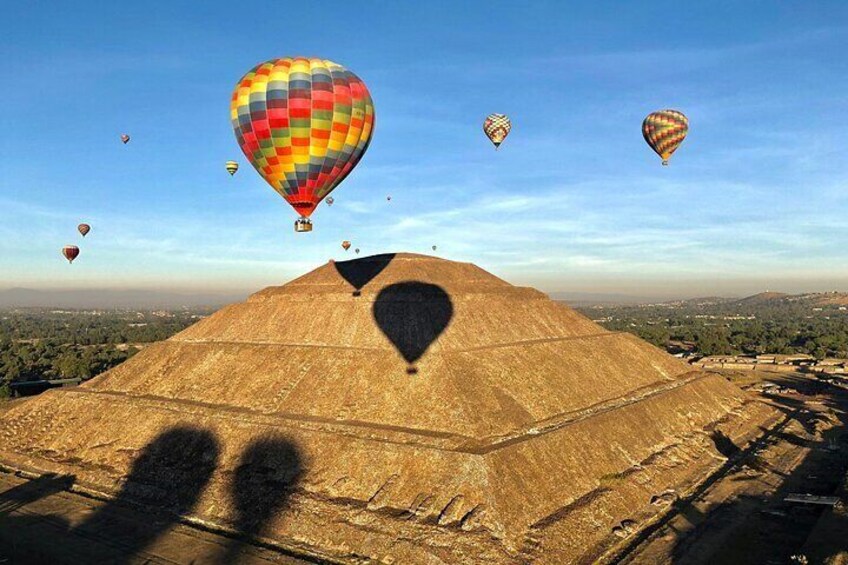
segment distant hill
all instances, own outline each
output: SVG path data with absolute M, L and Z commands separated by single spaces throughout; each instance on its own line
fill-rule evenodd
M 649 302 L 653 299 L 642 297 L 622 294 L 606 293 L 572 292 L 553 292 L 548 294 L 552 300 L 565 302 L 573 306 L 606 305 L 633 305 Z
M 84 289 L 74 290 L 40 290 L 21 288 L 0 290 L 0 308 L 29 307 L 88 309 L 107 308 L 169 308 L 211 306 L 219 306 L 244 300 L 248 293 L 217 294 L 213 293 L 184 293 L 163 291 L 137 290 Z
M 749 305 L 769 303 L 775 304 L 780 303 L 792 303 L 813 306 L 848 306 L 848 292 L 831 291 L 829 292 L 809 293 L 793 295 L 779 292 L 768 291 L 744 298 L 738 301 L 739 304 Z
M 755 304 L 783 299 L 789 297 L 790 295 L 785 293 L 770 291 L 759 293 L 748 297 L 742 298 L 736 302 L 740 304 Z
M 577 307 L 604 306 L 643 306 L 650 305 L 672 307 L 688 307 L 737 306 L 751 307 L 762 306 L 799 305 L 815 307 L 822 306 L 848 306 L 848 292 L 831 291 L 827 292 L 796 294 L 791 294 L 769 290 L 743 298 L 731 297 L 700 297 L 688 299 L 666 300 L 622 294 L 608 293 L 568 292 L 554 292 L 548 294 L 553 300 L 562 301 Z

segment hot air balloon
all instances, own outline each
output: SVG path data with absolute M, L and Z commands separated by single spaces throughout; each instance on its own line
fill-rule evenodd
M 334 198 L 332 197 L 330 197 L 326 199 L 326 202 L 328 206 L 332 206 L 333 202 L 334 204 Z
M 492 113 L 484 120 L 483 129 L 484 132 L 497 149 L 501 143 L 505 140 L 511 129 L 511 124 L 510 120 L 506 115 L 502 114 Z
M 667 166 L 670 158 L 684 140 L 688 132 L 688 118 L 682 113 L 676 110 L 667 109 L 654 112 L 648 115 L 643 122 L 642 129 L 644 138 L 649 145 L 662 159 L 662 165 Z
M 349 241 L 345 240 L 346 241 L 343 241 L 341 245 L 346 252 L 351 246 L 351 244 Z
M 79 248 L 73 245 L 69 245 L 62 248 L 62 253 L 67 260 L 71 263 L 76 259 L 80 252 Z
M 239 167 L 238 163 L 234 161 L 228 161 L 225 163 L 225 167 L 227 171 L 232 176 L 238 171 Z
M 121 137 L 121 141 L 124 143 L 122 144 L 127 144 L 130 140 L 130 136 L 126 134 L 122 134 Z
M 360 250 L 359 248 L 356 248 L 355 251 L 356 254 L 359 254 Z
M 311 231 L 312 225 L 309 218 L 319 203 L 343 181 L 364 155 L 372 138 L 375 118 L 374 108 L 368 89 L 358 77 L 342 66 L 326 59 L 296 57 L 269 60 L 256 66 L 241 78 L 232 95 L 231 114 L 232 124 L 239 146 L 257 171 L 301 216 L 295 223 L 296 232 Z
M 78 225 L 78 230 L 83 237 L 84 237 L 89 233 L 91 229 L 90 225 L 85 223 L 82 223 Z
M 392 197 L 390 195 L 388 196 L 387 197 L 387 201 L 391 201 Z
M 432 248 L 433 251 L 436 251 L 437 247 L 436 245 L 433 245 Z

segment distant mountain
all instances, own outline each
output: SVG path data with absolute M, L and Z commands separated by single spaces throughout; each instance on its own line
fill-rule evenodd
M 136 308 L 169 308 L 211 306 L 219 306 L 244 300 L 248 293 L 231 293 L 227 294 L 205 293 L 184 293 L 163 291 L 91 289 L 79 290 L 40 290 L 21 288 L 13 288 L 6 290 L 0 290 L 0 308 L 22 307 L 67 308 L 79 309 Z
M 688 299 L 662 301 L 625 295 L 582 293 L 570 293 L 562 292 L 549 294 L 553 299 L 567 302 L 571 305 L 579 307 L 590 306 L 602 307 L 625 306 L 654 306 L 674 308 L 687 307 L 710 307 L 719 306 L 723 308 L 772 306 L 776 307 L 789 306 L 819 307 L 836 306 L 848 306 L 848 292 L 840 292 L 836 291 L 800 294 L 790 294 L 772 291 L 767 291 L 743 298 L 713 297 L 703 297 Z
M 656 299 L 622 294 L 608 293 L 570 292 L 554 292 L 549 294 L 550 298 L 556 301 L 561 301 L 573 306 L 608 305 L 632 305 L 650 302 Z

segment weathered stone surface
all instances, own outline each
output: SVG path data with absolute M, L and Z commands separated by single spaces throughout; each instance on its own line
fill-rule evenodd
M 0 414 L 0 461 L 10 466 L 75 475 L 77 485 L 128 499 L 168 506 L 189 518 L 278 544 L 294 551 L 345 563 L 561 563 L 593 560 L 663 510 L 656 497 L 687 490 L 722 462 L 713 438 L 716 432 L 741 445 L 777 416 L 719 376 L 702 373 L 629 334 L 610 332 L 535 290 L 514 287 L 475 266 L 417 255 L 399 254 L 326 265 L 283 286 L 269 288 L 223 310 L 76 389 L 53 390 Z M 166 457 L 161 438 L 173 430 L 169 440 L 191 444 Z M 209 474 L 187 472 L 180 453 L 210 469 Z M 167 495 L 173 487 L 198 493 L 193 501 Z

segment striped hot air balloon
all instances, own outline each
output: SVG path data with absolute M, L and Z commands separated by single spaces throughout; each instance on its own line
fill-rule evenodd
M 63 256 L 71 263 L 76 259 L 80 252 L 79 248 L 73 245 L 63 246 L 62 252 Z
M 346 241 L 343 241 L 341 245 L 346 252 L 351 246 L 351 245 L 350 241 L 344 240 Z
M 497 149 L 501 143 L 505 140 L 511 129 L 511 121 L 505 114 L 492 113 L 484 120 L 483 129 L 484 132 Z
M 232 176 L 238 171 L 239 167 L 238 163 L 234 161 L 227 161 L 225 165 L 227 172 Z
M 319 203 L 343 181 L 362 158 L 372 138 L 375 119 L 374 107 L 368 89 L 357 76 L 339 64 L 324 59 L 296 57 L 269 60 L 256 66 L 239 81 L 232 95 L 231 110 L 232 125 L 239 145 L 247 158 L 257 171 L 301 216 L 295 223 L 295 231 L 310 231 L 312 226 L 309 218 Z
M 648 144 L 662 159 L 662 164 L 667 165 L 670 158 L 684 140 L 688 132 L 688 119 L 683 113 L 676 110 L 667 109 L 654 112 L 648 115 L 643 122 L 642 127 L 643 137 Z
M 84 237 L 89 233 L 91 229 L 90 225 L 85 223 L 82 223 L 78 225 L 78 230 L 83 237 Z

